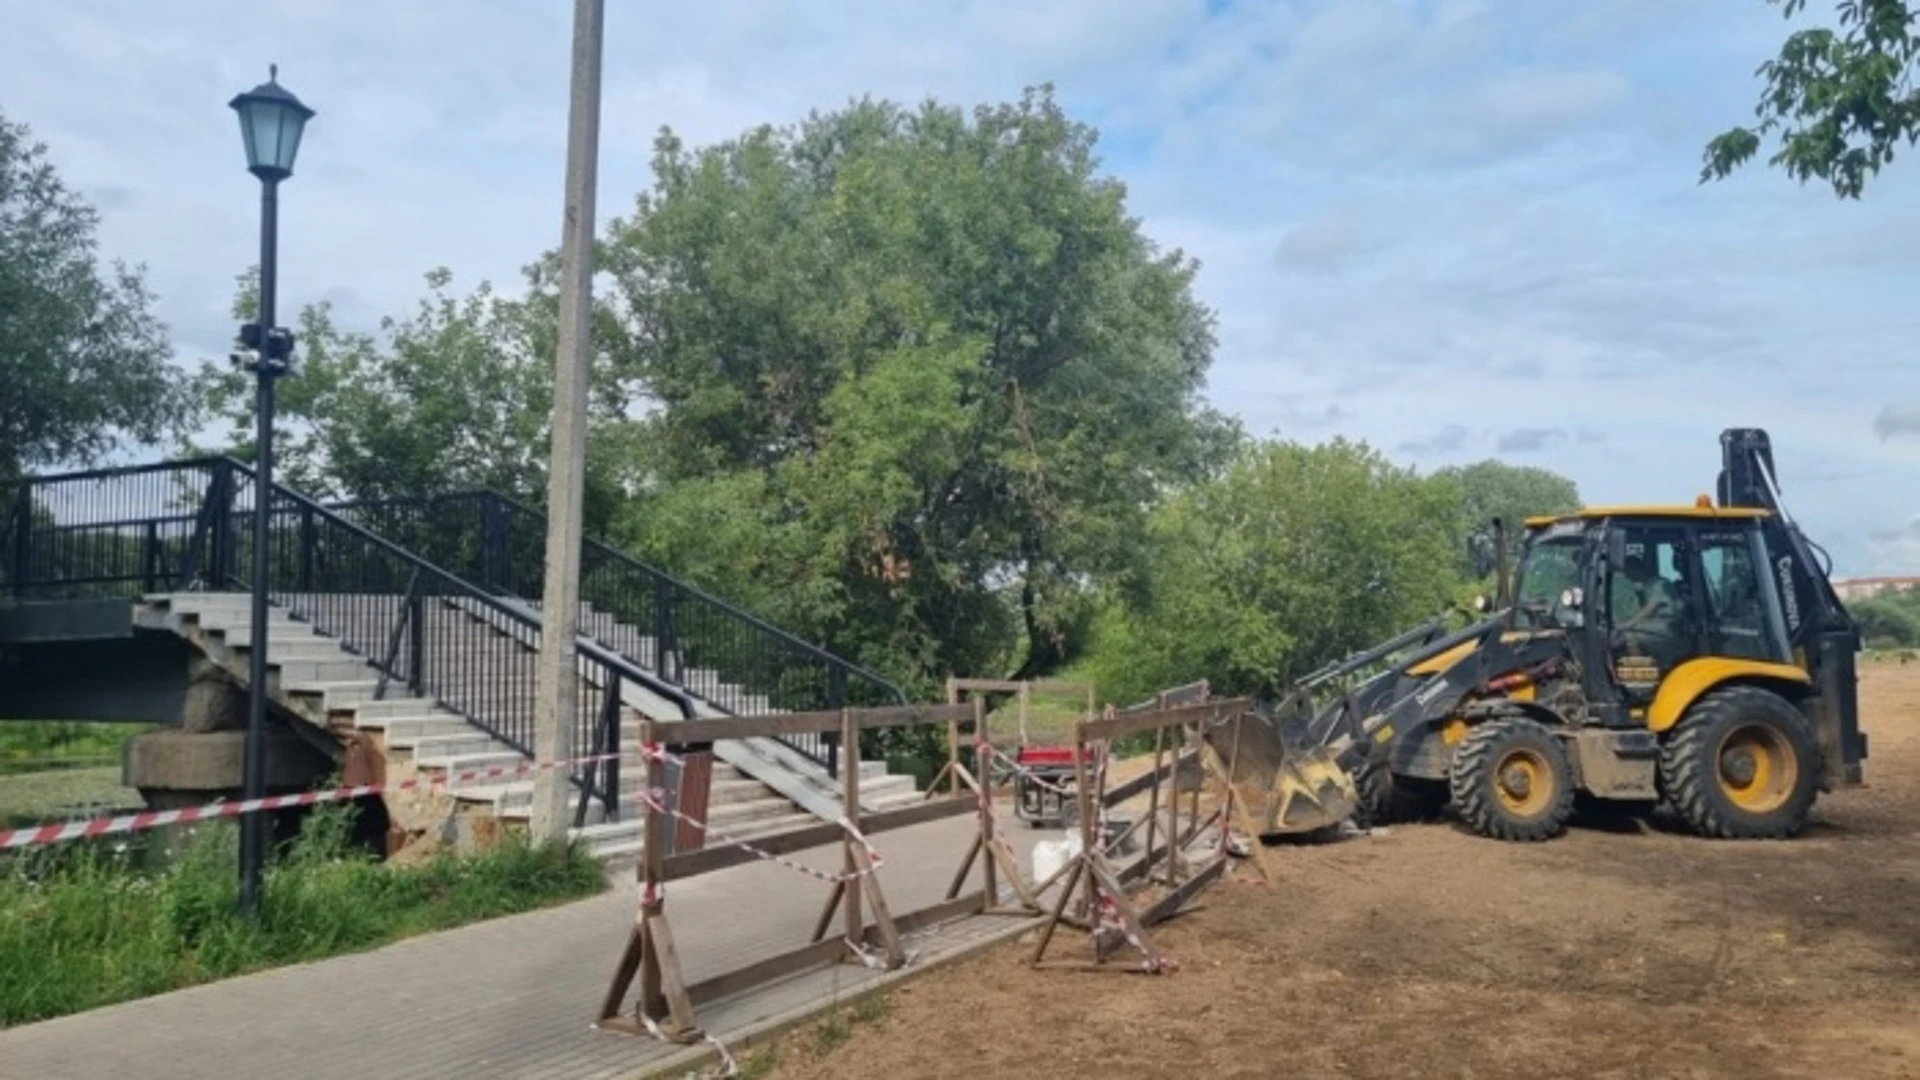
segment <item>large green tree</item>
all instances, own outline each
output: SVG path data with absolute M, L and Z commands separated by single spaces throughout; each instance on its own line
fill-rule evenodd
M 1920 89 L 1915 83 L 1920 64 L 1920 8 L 1907 0 L 1836 0 L 1837 25 L 1813 26 L 1789 34 L 1776 57 L 1761 64 L 1756 73 L 1766 80 L 1756 111 L 1756 126 L 1736 126 L 1712 139 L 1705 148 L 1701 181 L 1723 178 L 1755 156 L 1764 137 L 1778 131 L 1778 147 L 1768 162 L 1803 183 L 1815 179 L 1826 182 L 1839 198 L 1859 198 L 1868 179 L 1894 158 L 1898 145 L 1920 142 Z M 1807 0 L 1770 0 L 1790 18 L 1805 10 Z
M 1198 402 L 1213 343 L 1210 314 L 1192 295 L 1193 261 L 1157 247 L 1126 212 L 1124 187 L 1098 172 L 1094 131 L 1069 119 L 1044 87 L 1014 102 L 974 110 L 861 101 L 786 129 L 764 127 L 695 151 L 665 130 L 656 143 L 653 186 L 610 232 L 603 257 L 616 282 L 611 363 L 635 394 L 626 433 L 627 536 L 665 560 L 838 647 L 910 677 L 1002 668 L 1024 676 L 1050 671 L 1071 656 L 1089 618 L 1094 583 L 1140 563 L 1148 509 L 1167 492 L 1201 475 L 1225 447 L 1232 426 Z
M 166 329 L 153 312 L 143 268 L 101 264 L 97 252 L 98 212 L 65 185 L 28 127 L 0 115 L 0 480 L 40 465 L 87 462 L 126 444 L 152 445 L 192 423 L 193 403 L 171 366 Z
M 1457 593 L 1457 522 L 1461 514 L 1459 488 L 1451 479 L 1421 476 L 1387 460 L 1366 444 L 1337 439 L 1322 445 L 1270 442 L 1248 443 L 1224 474 L 1175 494 L 1154 512 L 1148 535 L 1152 557 L 1131 596 L 1105 610 L 1089 669 L 1108 700 L 1130 700 L 1163 687 L 1206 677 L 1217 692 L 1270 693 L 1323 664 L 1388 637 L 1448 608 Z
M 1517 552 L 1524 535 L 1523 522 L 1529 517 L 1562 513 L 1578 509 L 1581 501 L 1576 483 L 1565 476 L 1540 467 L 1515 465 L 1491 459 L 1467 465 L 1442 468 L 1435 473 L 1436 478 L 1455 484 L 1459 490 L 1458 551 L 1464 567 L 1472 564 L 1468 551 L 1478 537 L 1490 536 L 1493 520 L 1499 518 L 1505 526 L 1509 556 Z
M 488 488 L 536 500 L 543 494 L 548 455 L 556 315 L 550 259 L 529 267 L 521 295 L 504 295 L 484 281 L 465 294 L 455 293 L 451 273 L 442 267 L 426 274 L 427 294 L 407 317 L 385 317 L 374 334 L 341 327 L 328 303 L 305 304 L 298 313 L 295 374 L 276 385 L 277 465 L 288 486 L 323 499 L 380 498 Z M 218 448 L 245 457 L 251 455 L 255 406 L 253 380 L 222 362 L 206 362 L 199 373 L 197 392 L 229 425 Z M 595 467 L 591 489 L 594 525 L 604 526 L 610 518 L 612 493 L 601 480 L 608 470 Z M 251 270 L 239 279 L 234 308 L 237 318 L 252 318 L 258 280 Z M 605 386 L 593 399 L 593 416 L 604 425 L 612 409 Z M 594 446 L 596 467 L 612 447 L 604 440 Z

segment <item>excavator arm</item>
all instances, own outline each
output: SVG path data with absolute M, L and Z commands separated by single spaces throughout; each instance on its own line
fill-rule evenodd
M 1720 506 L 1765 509 L 1772 515 L 1762 526 L 1770 564 L 1780 594 L 1789 642 L 1796 660 L 1811 676 L 1816 693 L 1804 704 L 1818 735 L 1823 761 L 1823 789 L 1859 782 L 1868 745 L 1859 725 L 1856 659 L 1861 644 L 1858 627 L 1834 588 L 1830 577 L 1831 561 L 1809 540 L 1782 503 L 1768 433 L 1759 429 L 1727 429 L 1721 435 L 1723 462 L 1716 488 Z

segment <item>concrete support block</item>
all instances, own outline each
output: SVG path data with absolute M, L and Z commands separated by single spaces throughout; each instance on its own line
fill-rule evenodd
M 188 684 L 181 710 L 180 723 L 181 730 L 189 733 L 242 732 L 247 726 L 248 695 L 215 663 L 202 655 L 193 654 L 188 661 Z
M 218 797 L 238 797 L 244 788 L 244 731 L 195 732 L 180 730 L 164 730 L 137 735 L 126 743 L 123 761 L 123 784 L 140 790 L 151 806 L 191 806 Z M 303 790 L 330 770 L 331 762 L 290 731 L 266 731 L 266 786 L 269 792 Z

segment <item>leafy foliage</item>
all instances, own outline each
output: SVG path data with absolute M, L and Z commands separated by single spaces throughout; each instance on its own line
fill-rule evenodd
M 1206 677 L 1221 693 L 1271 692 L 1329 660 L 1368 646 L 1438 612 L 1452 600 L 1457 585 L 1455 544 L 1461 503 L 1456 485 L 1394 465 L 1366 444 L 1337 439 L 1315 447 L 1283 442 L 1249 443 L 1223 475 L 1175 495 L 1154 513 L 1149 533 L 1152 557 L 1133 602 L 1104 611 L 1093 666 L 1103 700 L 1133 700 L 1166 686 Z
M 1102 700 L 1126 699 L 1203 676 L 1224 688 L 1264 689 L 1424 618 L 1466 591 L 1466 536 L 1496 512 L 1513 518 L 1577 504 L 1572 483 L 1549 472 L 1486 462 L 1422 478 L 1363 445 L 1253 442 L 1199 398 L 1213 346 L 1211 313 L 1192 297 L 1193 261 L 1157 247 L 1126 212 L 1124 188 L 1098 173 L 1092 130 L 1067 119 L 1043 87 L 1014 102 L 972 110 L 861 101 L 785 130 L 763 127 L 694 151 L 667 130 L 655 141 L 654 184 L 603 237 L 597 261 L 614 286 L 600 297 L 589 450 L 589 527 L 784 627 L 897 680 L 925 699 L 947 674 L 1036 676 L 1070 670 L 1096 678 Z M 483 485 L 536 495 L 543 474 L 556 306 L 551 252 L 529 269 L 525 296 L 453 295 L 441 270 L 416 314 L 367 336 L 340 331 L 324 304 L 302 312 L 300 376 L 284 383 L 288 467 L 298 483 L 327 496 L 373 496 Z M 250 388 L 210 367 L 201 385 L 249 442 Z
M 1869 646 L 1878 648 L 1891 647 L 1909 648 L 1920 646 L 1920 589 L 1907 588 L 1848 602 L 1848 609 L 1859 625 L 1863 642 Z
M 1498 517 L 1505 525 L 1509 558 L 1516 556 L 1524 538 L 1524 522 L 1527 517 L 1562 513 L 1580 508 L 1580 498 L 1575 482 L 1557 473 L 1533 466 L 1516 466 L 1491 459 L 1467 465 L 1442 468 L 1434 476 L 1458 486 L 1461 512 L 1456 547 L 1464 577 L 1476 577 L 1470 553 L 1477 538 L 1491 536 L 1491 522 Z
M 143 267 L 99 266 L 96 256 L 97 211 L 66 187 L 25 125 L 12 123 L 0 113 L 0 480 L 37 466 L 94 459 L 128 443 L 151 446 L 192 424 L 193 402 L 172 370 L 165 328 L 152 313 Z
M 296 375 L 277 384 L 276 414 L 286 427 L 276 431 L 276 452 L 289 483 L 321 497 L 367 498 L 488 487 L 514 492 L 538 491 L 545 472 L 555 326 L 551 294 L 536 286 L 526 298 L 502 297 L 485 281 L 464 297 L 452 294 L 452 273 L 441 267 L 426 274 L 429 293 L 410 317 L 382 319 L 379 336 L 348 332 L 337 325 L 329 303 L 306 305 L 298 315 Z M 253 380 L 223 364 L 208 362 L 200 369 L 199 391 L 231 425 L 229 453 L 250 454 L 254 419 Z M 238 282 L 235 316 L 250 318 L 258 284 L 253 270 Z
M 1897 144 L 1920 142 L 1920 91 L 1913 85 L 1920 56 L 1920 10 L 1907 0 L 1837 0 L 1838 27 L 1814 27 L 1791 33 L 1776 57 L 1761 64 L 1756 73 L 1764 77 L 1767 85 L 1755 110 L 1760 122 L 1754 127 L 1734 127 L 1711 140 L 1705 149 L 1701 180 L 1722 179 L 1757 153 L 1763 136 L 1780 131 L 1779 147 L 1768 161 L 1803 183 L 1815 178 L 1828 182 L 1838 198 L 1859 198 L 1869 177 L 1894 158 Z M 1768 0 L 1781 6 L 1789 19 L 1805 8 L 1806 0 Z
M 1164 491 L 1202 474 L 1232 427 L 1197 401 L 1212 347 L 1211 316 L 1190 294 L 1195 266 L 1178 252 L 1161 253 L 1125 212 L 1122 186 L 1096 174 L 1092 131 L 1067 119 L 1045 89 L 973 113 L 930 103 L 916 110 L 866 100 L 784 131 L 766 128 L 693 152 L 667 131 L 656 141 L 655 185 L 608 237 L 606 261 L 617 281 L 615 368 L 656 410 L 632 424 L 627 446 L 645 445 L 621 483 L 640 494 L 621 519 L 629 540 L 727 591 L 747 567 L 772 616 L 908 679 L 1004 666 L 1032 675 L 1067 659 L 1091 609 L 1092 582 L 1138 563 L 1146 509 Z

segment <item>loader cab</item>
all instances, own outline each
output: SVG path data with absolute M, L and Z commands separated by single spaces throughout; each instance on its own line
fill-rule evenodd
M 1570 648 L 1586 673 L 1587 696 L 1605 712 L 1645 710 L 1666 675 L 1689 661 L 1710 657 L 1778 664 L 1793 664 L 1780 595 L 1771 573 L 1762 528 L 1765 511 L 1699 505 L 1674 507 L 1594 508 L 1552 519 L 1531 520 L 1515 585 L 1514 628 L 1533 631 L 1560 629 L 1579 639 Z

